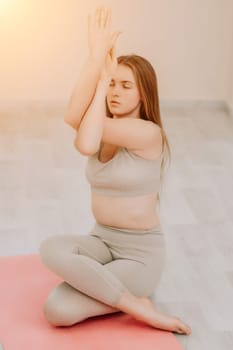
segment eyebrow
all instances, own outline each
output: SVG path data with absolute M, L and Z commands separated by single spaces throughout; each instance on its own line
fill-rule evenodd
M 134 84 L 132 81 L 124 80 L 120 81 L 123 83 L 129 83 Z M 111 81 L 116 81 L 113 79 L 111 79 Z

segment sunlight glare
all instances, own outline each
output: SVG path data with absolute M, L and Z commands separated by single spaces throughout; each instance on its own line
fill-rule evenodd
M 15 4 L 16 0 L 0 0 L 0 9 L 1 15 L 4 15 L 3 11 L 6 11 L 11 9 Z

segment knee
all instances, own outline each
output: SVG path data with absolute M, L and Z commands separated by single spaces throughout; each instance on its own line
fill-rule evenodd
M 81 317 L 79 321 L 78 316 L 78 314 L 74 321 L 71 315 L 69 315 L 68 310 L 66 310 L 64 306 L 65 305 L 60 302 L 51 294 L 47 299 L 44 305 L 44 310 L 43 308 L 44 315 L 48 322 L 52 325 L 57 327 L 60 326 L 71 326 L 78 322 L 82 321 Z
M 50 324 L 54 326 L 67 326 L 71 325 L 64 312 L 61 305 L 54 305 L 49 299 L 45 302 L 44 309 L 44 313 L 45 317 Z

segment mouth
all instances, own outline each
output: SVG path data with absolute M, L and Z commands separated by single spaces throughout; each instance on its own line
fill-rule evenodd
M 113 105 L 119 105 L 120 103 L 116 101 L 110 101 L 110 104 Z

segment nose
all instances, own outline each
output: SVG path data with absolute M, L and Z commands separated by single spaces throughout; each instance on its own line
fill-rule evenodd
M 120 87 L 119 87 L 116 85 L 112 87 L 112 92 L 113 98 L 115 96 L 119 96 Z

